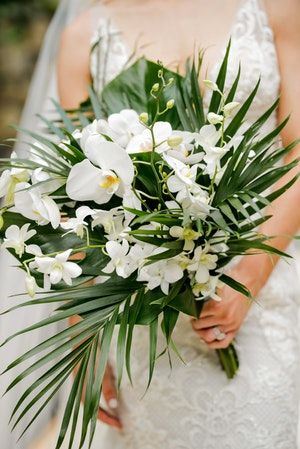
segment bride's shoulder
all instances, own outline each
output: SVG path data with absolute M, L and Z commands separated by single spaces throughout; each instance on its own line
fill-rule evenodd
M 77 17 L 66 26 L 62 33 L 61 38 L 61 45 L 64 45 L 72 47 L 76 44 L 76 49 L 81 48 L 86 45 L 90 43 L 91 27 L 91 11 L 89 10 L 84 12 Z
M 282 35 L 286 37 L 293 35 L 298 36 L 300 31 L 300 0 L 285 0 L 284 2 L 281 0 L 264 0 L 268 15 L 269 15 L 271 25 L 277 37 Z

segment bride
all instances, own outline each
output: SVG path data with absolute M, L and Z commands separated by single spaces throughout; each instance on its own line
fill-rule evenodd
M 241 294 L 226 286 L 219 293 L 223 300 L 218 303 L 212 300 L 207 302 L 199 319 L 182 318 L 174 333 L 174 340 L 186 364 L 174 359 L 171 374 L 167 358 L 161 357 L 158 361 L 152 384 L 146 395 L 141 399 L 146 383 L 148 361 L 145 356 L 148 338 L 144 328 L 137 329 L 132 358 L 134 389 L 125 378 L 118 399 L 113 384 L 114 359 L 106 376 L 104 392 L 107 407 L 99 409 L 99 418 L 111 426 L 100 426 L 92 447 L 107 449 L 216 449 L 297 449 L 299 355 L 299 333 L 298 312 L 300 300 L 295 262 L 287 262 L 265 254 L 242 257 L 231 270 L 231 276 L 248 287 L 256 300 L 251 306 Z M 166 66 L 184 71 L 184 62 L 199 48 L 207 48 L 201 79 L 214 78 L 228 39 L 232 38 L 227 85 L 232 83 L 240 61 L 242 72 L 237 101 L 244 101 L 261 75 L 261 87 L 246 120 L 253 122 L 282 93 L 278 112 L 271 117 L 264 132 L 267 132 L 292 111 L 291 119 L 280 136 L 285 144 L 299 137 L 300 111 L 299 107 L 300 93 L 298 78 L 300 67 L 300 5 L 298 1 L 256 0 L 185 0 L 112 0 L 104 2 L 96 1 L 67 26 L 62 35 L 58 57 L 58 90 L 61 103 L 66 108 L 74 108 L 87 97 L 87 88 L 90 78 L 98 91 L 123 68 L 132 54 L 162 61 Z M 291 254 L 294 250 L 290 240 L 300 226 L 300 188 L 297 182 L 287 193 L 278 199 L 267 213 L 274 216 L 261 227 L 262 233 L 273 236 L 272 245 Z M 240 368 L 236 377 L 229 381 L 220 369 L 213 349 L 227 347 L 234 338 L 240 355 Z M 299 158 L 300 146 L 288 157 Z M 207 105 L 209 93 L 204 92 L 204 99 Z M 70 9 L 73 0 L 68 1 Z

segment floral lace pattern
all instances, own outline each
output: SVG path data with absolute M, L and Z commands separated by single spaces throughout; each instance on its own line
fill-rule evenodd
M 237 337 L 236 347 L 240 356 L 240 370 L 235 379 L 229 381 L 221 370 L 215 352 L 207 349 L 192 330 L 189 317 L 181 316 L 174 334 L 174 340 L 186 364 L 173 357 L 173 368 L 171 372 L 166 355 L 158 359 L 153 381 L 147 394 L 142 398 L 147 381 L 148 371 L 147 349 L 148 343 L 148 330 L 140 326 L 136 331 L 131 356 L 134 389 L 125 377 L 122 388 L 120 410 L 124 426 L 122 434 L 108 428 L 96 435 L 92 448 L 112 449 L 296 449 L 296 434 L 298 418 L 298 389 L 299 361 L 298 320 L 299 296 L 296 288 L 297 278 L 294 263 L 282 260 L 278 264 L 268 282 L 252 307 Z M 245 101 L 261 74 L 261 83 L 257 97 L 248 115 L 249 122 L 257 119 L 275 100 L 278 94 L 280 78 L 273 36 L 264 10 L 259 0 L 242 0 L 231 31 L 232 44 L 227 85 L 232 83 L 236 75 L 239 61 L 243 70 L 237 97 L 237 101 Z M 100 89 L 121 70 L 126 62 L 128 53 L 120 35 L 113 29 L 109 28 L 109 20 L 103 19 L 93 41 L 98 43 L 91 53 L 91 71 L 96 87 Z M 266 131 L 276 124 L 276 117 L 274 113 L 266 125 Z M 164 341 L 160 339 L 158 351 L 164 349 Z M 218 67 L 214 67 L 211 78 L 215 77 Z M 106 64 L 101 65 L 101 58 L 106 58 Z M 210 100 L 208 94 L 205 99 L 206 106 Z

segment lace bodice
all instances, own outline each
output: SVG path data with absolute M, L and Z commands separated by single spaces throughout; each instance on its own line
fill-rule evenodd
M 187 365 L 175 360 L 171 376 L 166 356 L 159 358 L 152 385 L 145 397 L 141 400 L 147 380 L 148 370 L 147 350 L 148 346 L 148 331 L 143 327 L 136 329 L 135 340 L 132 355 L 132 370 L 136 388 L 131 388 L 128 379 L 123 383 L 120 411 L 125 430 L 121 436 L 111 429 L 104 429 L 104 436 L 100 432 L 93 447 L 121 449 L 286 449 L 296 449 L 296 431 L 298 415 L 298 402 L 297 381 L 299 370 L 298 312 L 299 304 L 295 290 L 297 279 L 294 264 L 280 261 L 257 300 L 260 305 L 254 304 L 237 337 L 236 347 L 240 355 L 240 372 L 233 381 L 228 381 L 219 367 L 216 354 L 199 341 L 198 337 L 191 329 L 189 317 L 182 315 L 174 332 L 174 339 Z M 234 80 L 240 62 L 242 72 L 236 100 L 244 102 L 261 75 L 261 81 L 259 91 L 247 117 L 248 122 L 255 121 L 278 97 L 280 78 L 274 39 L 267 15 L 260 0 L 241 0 L 230 32 L 232 43 L 226 87 L 230 86 Z M 130 54 L 120 34 L 104 12 L 93 38 L 93 48 L 91 54 L 91 70 L 96 90 L 101 90 L 106 83 L 119 73 L 126 64 Z M 266 125 L 266 132 L 276 125 L 275 112 Z M 218 69 L 216 64 L 211 71 L 209 77 L 215 79 Z M 210 92 L 205 92 L 204 105 L 208 105 Z M 159 339 L 159 352 L 164 346 L 163 340 Z M 227 47 L 224 39 L 223 54 Z

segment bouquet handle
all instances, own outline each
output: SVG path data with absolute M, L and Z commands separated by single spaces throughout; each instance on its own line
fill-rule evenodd
M 220 363 L 228 378 L 228 379 L 232 379 L 235 375 L 238 370 L 239 366 L 239 362 L 236 350 L 233 344 L 230 344 L 227 348 L 219 349 L 216 350 Z

